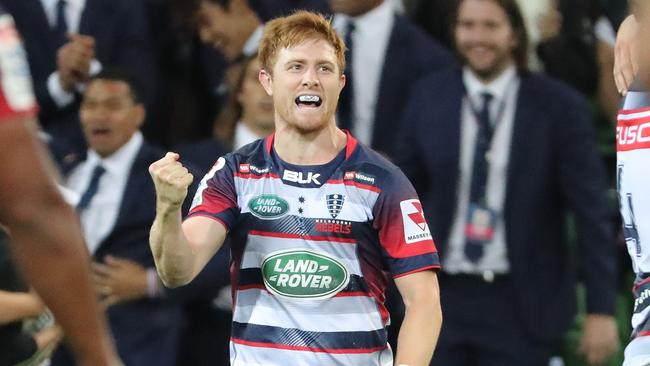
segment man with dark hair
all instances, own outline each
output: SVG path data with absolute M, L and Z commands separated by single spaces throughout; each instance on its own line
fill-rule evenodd
M 87 267 L 87 259 L 79 226 L 73 211 L 62 199 L 52 178 L 52 164 L 43 147 L 36 138 L 35 114 L 37 110 L 23 48 L 14 26 L 13 18 L 0 7 L 0 31 L 4 35 L 0 40 L 0 77 L 0 151 L 4 157 L 0 167 L 0 222 L 10 230 L 13 253 L 28 281 L 37 291 L 51 309 L 66 333 L 79 364 L 85 366 L 112 366 L 120 364 L 107 333 L 105 322 L 99 311 Z
M 525 71 L 526 35 L 522 17 L 514 0 L 461 0 L 455 13 L 453 33 L 457 53 L 463 66 L 428 76 L 416 86 L 404 119 L 404 134 L 399 140 L 397 161 L 422 196 L 426 214 L 442 248 L 441 298 L 445 316 L 439 346 L 432 365 L 455 366 L 484 366 L 547 365 L 553 349 L 560 343 L 575 314 L 576 277 L 580 277 L 587 289 L 587 314 L 579 350 L 592 365 L 605 361 L 618 347 L 617 329 L 613 316 L 616 292 L 616 248 L 612 232 L 604 169 L 597 150 L 589 110 L 585 102 L 575 91 L 556 81 Z M 575 217 L 578 241 L 577 246 L 568 243 L 567 208 Z
M 155 196 L 153 187 L 147 173 L 147 166 L 160 157 L 163 152 L 146 141 L 139 130 L 145 118 L 145 109 L 139 91 L 130 74 L 120 70 L 107 67 L 88 82 L 80 108 L 80 119 L 88 150 L 83 156 L 71 153 L 61 159 L 61 169 L 66 177 L 66 186 L 80 197 L 77 206 L 88 249 L 93 259 L 92 266 L 96 290 L 106 308 L 109 322 L 119 354 L 127 365 L 141 366 L 156 365 L 174 365 L 180 325 L 180 305 L 169 296 L 162 296 L 161 287 L 153 265 L 153 258 L 147 243 L 149 228 L 155 214 L 152 208 Z M 71 364 L 64 352 L 59 352 L 53 360 L 53 365 Z

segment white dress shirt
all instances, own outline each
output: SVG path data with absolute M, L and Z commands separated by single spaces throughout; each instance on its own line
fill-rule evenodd
M 375 110 L 386 53 L 394 22 L 395 12 L 392 3 L 385 0 L 381 5 L 362 15 L 353 18 L 343 14 L 336 14 L 332 24 L 344 38 L 348 22 L 353 21 L 355 25 L 355 30 L 352 36 L 353 47 L 352 49 L 353 57 L 351 66 L 354 91 L 352 108 L 353 122 L 351 130 L 357 139 L 367 145 L 371 145 L 374 126 Z
M 141 132 L 136 132 L 127 143 L 109 157 L 102 158 L 94 150 L 89 150 L 87 159 L 73 170 L 67 180 L 67 187 L 81 196 L 88 186 L 94 169 L 100 163 L 106 170 L 100 179 L 97 192 L 86 209 L 81 214 L 81 221 L 87 245 L 91 254 L 95 252 L 101 243 L 110 233 L 115 225 L 132 165 L 143 143 L 143 138 Z
M 259 136 L 252 131 L 246 124 L 239 120 L 236 125 L 235 130 L 233 142 L 233 150 L 237 150 L 242 147 L 261 138 L 265 136 Z
M 47 88 L 50 95 L 58 107 L 62 108 L 71 104 L 74 100 L 74 94 L 66 91 L 61 87 L 59 74 L 56 70 L 48 77 L 47 84 Z M 67 27 L 69 33 L 78 33 L 82 14 L 86 4 L 86 0 L 66 0 L 65 15 Z M 58 0 L 40 0 L 45 12 L 46 17 L 51 28 L 56 28 L 57 6 Z M 102 67 L 101 63 L 97 60 L 93 58 L 90 68 L 90 74 L 95 75 L 101 71 Z M 82 92 L 83 86 L 76 87 Z
M 66 21 L 68 28 L 68 32 L 73 33 L 78 33 L 82 11 L 85 8 L 86 0 L 66 0 L 65 15 Z M 49 24 L 51 28 L 55 28 L 56 26 L 57 4 L 59 0 L 41 0 L 42 5 L 46 15 Z
M 463 71 L 463 82 L 475 108 L 481 110 L 483 101 L 481 95 L 484 91 L 492 94 L 493 98 L 490 108 L 491 121 L 495 127 L 493 138 L 489 153 L 489 166 L 486 189 L 487 206 L 497 214 L 495 232 L 493 240 L 485 245 L 482 258 L 475 264 L 467 259 L 464 252 L 465 240 L 464 232 L 466 224 L 475 145 L 478 128 L 478 122 L 466 97 L 463 101 L 461 115 L 460 178 L 455 215 L 449 239 L 449 251 L 443 267 L 448 273 L 460 273 L 483 274 L 488 271 L 492 273 L 508 273 L 510 268 L 508 261 L 503 212 L 507 187 L 507 172 L 511 147 L 511 140 L 515 114 L 517 97 L 520 83 L 515 66 L 510 66 L 499 77 L 488 84 L 483 84 L 467 67 Z

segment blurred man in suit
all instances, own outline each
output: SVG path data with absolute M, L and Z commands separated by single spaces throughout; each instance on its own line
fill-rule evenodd
M 607 200 L 605 174 L 596 146 L 589 110 L 583 99 L 573 90 L 561 83 L 526 71 L 526 35 L 521 14 L 514 0 L 462 0 L 455 12 L 454 29 L 456 50 L 464 65 L 429 76 L 415 87 L 404 119 L 406 126 L 400 142 L 399 163 L 423 197 L 425 212 L 440 245 L 444 272 L 441 278 L 441 295 L 445 316 L 440 344 L 432 365 L 458 366 L 467 365 L 547 365 L 551 351 L 562 339 L 575 314 L 575 283 L 579 275 L 587 289 L 587 312 L 579 351 L 593 365 L 602 362 L 618 348 L 616 324 L 613 317 L 616 291 L 616 250 L 611 228 L 611 212 Z M 567 208 L 575 215 L 578 243 L 577 247 L 568 243 Z
M 124 0 L 109 1 L 97 0 L 2 0 L 3 4 L 8 12 L 14 16 L 17 27 L 24 40 L 30 67 L 33 74 L 36 96 L 40 107 L 39 119 L 45 130 L 55 139 L 83 146 L 83 137 L 79 129 L 78 110 L 84 85 L 92 75 L 98 74 L 104 64 L 118 65 L 138 78 L 143 90 L 142 97 L 148 105 L 153 99 L 155 77 L 153 73 L 155 69 L 151 51 L 146 22 L 141 2 Z
M 93 269 L 97 291 L 106 307 L 110 324 L 120 356 L 127 365 L 174 365 L 180 321 L 180 306 L 170 298 L 161 296 L 161 290 L 147 239 L 150 225 L 155 213 L 151 206 L 155 197 L 153 184 L 149 180 L 147 166 L 164 153 L 144 140 L 139 130 L 145 118 L 145 109 L 135 84 L 129 75 L 117 69 L 105 69 L 89 81 L 80 109 L 80 118 L 88 149 L 86 156 L 67 154 L 62 161 L 62 169 L 66 176 L 66 186 L 80 196 L 77 206 L 88 248 L 94 260 Z M 62 351 L 53 361 L 54 365 L 70 364 Z
M 406 18 L 396 13 L 391 3 L 383 0 L 330 0 L 329 4 L 335 15 L 333 23 L 338 32 L 344 37 L 347 49 L 346 60 L 348 66 L 346 70 L 347 82 L 342 94 L 337 116 L 340 127 L 348 129 L 362 142 L 389 156 L 394 153 L 394 128 L 406 105 L 410 88 L 415 81 L 428 73 L 449 66 L 453 61 L 446 50 Z

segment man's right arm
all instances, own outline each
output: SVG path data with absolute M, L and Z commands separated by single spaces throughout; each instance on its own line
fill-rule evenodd
M 219 222 L 206 217 L 198 216 L 192 217 L 182 222 L 181 206 L 187 194 L 188 188 L 194 178 L 178 160 L 178 154 L 168 152 L 166 156 L 151 165 L 149 170 L 155 185 L 157 198 L 156 216 L 150 232 L 150 244 L 160 278 L 167 287 L 178 287 L 186 284 L 196 277 L 224 242 L 227 232 L 225 226 Z

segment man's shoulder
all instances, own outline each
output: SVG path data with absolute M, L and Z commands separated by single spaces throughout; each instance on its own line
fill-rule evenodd
M 462 75 L 462 70 L 455 65 L 452 65 L 443 69 L 431 72 L 421 77 L 414 86 L 414 90 L 420 90 L 418 91 L 428 90 L 432 93 L 437 93 L 438 91 L 452 88 L 461 89 L 463 88 Z
M 363 184 L 370 184 L 380 189 L 383 189 L 392 182 L 396 180 L 406 179 L 400 169 L 385 156 L 369 147 L 359 143 L 357 150 L 346 163 L 344 167 L 344 179 L 354 179 Z
M 556 78 L 539 73 L 533 72 L 527 72 L 521 75 L 521 90 L 534 96 L 533 98 L 539 101 L 547 101 L 545 102 L 555 101 L 562 104 L 582 104 L 586 102 L 585 97 L 568 84 Z

